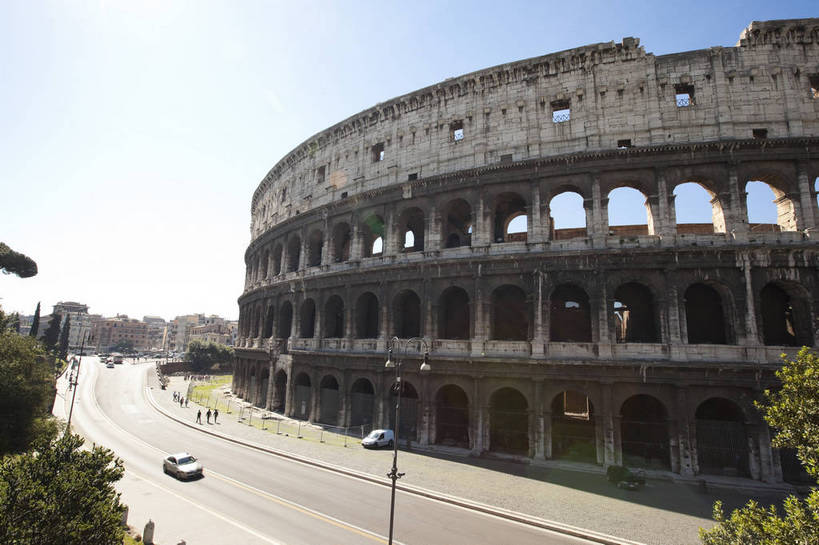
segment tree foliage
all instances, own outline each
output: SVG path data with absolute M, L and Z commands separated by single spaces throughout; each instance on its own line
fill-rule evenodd
M 4 274 L 14 274 L 22 278 L 34 277 L 38 271 L 36 262 L 24 254 L 12 250 L 9 246 L 4 243 L 0 242 L 0 270 Z
M 215 364 L 232 363 L 234 355 L 234 351 L 231 347 L 217 343 L 194 340 L 189 343 L 186 355 L 186 359 L 191 362 L 194 371 L 199 372 L 207 370 Z
M 110 352 L 114 352 L 129 353 L 134 352 L 134 344 L 132 340 L 120 340 L 110 348 Z
M 765 390 L 765 401 L 757 404 L 769 425 L 777 431 L 772 443 L 775 447 L 796 449 L 798 458 L 812 477 L 819 479 L 819 357 L 806 347 L 800 351 L 795 359 L 790 361 L 783 357 L 784 365 L 776 374 L 781 382 L 781 388 L 773 391 Z M 764 545 L 819 544 L 819 490 L 813 489 L 805 500 L 792 495 L 786 499 L 781 509 L 771 505 L 767 510 L 752 500 L 744 508 L 733 511 L 726 519 L 720 501 L 714 505 L 714 517 L 718 524 L 710 530 L 700 529 L 700 538 L 705 545 Z
M 49 323 L 44 333 L 42 341 L 47 351 L 52 354 L 56 353 L 57 346 L 61 328 L 60 323 L 61 325 L 62 318 L 60 314 L 54 313 L 49 321 Z
M 69 345 L 70 323 L 71 325 L 70 315 L 66 317 L 66 320 L 61 329 L 59 338 L 58 349 L 58 358 L 65 360 L 67 359 Z
M 40 344 L 36 339 L 7 330 L 0 332 L 0 455 L 11 452 L 18 452 L 28 449 L 36 439 L 43 436 L 50 438 L 56 434 L 56 424 L 50 416 L 50 410 L 55 394 L 55 381 L 51 365 L 47 362 Z
M 80 450 L 84 442 L 78 435 L 68 434 L 61 438 L 39 443 L 32 452 L 3 458 L 0 468 L 0 543 L 36 545 L 69 545 L 74 544 L 121 545 L 124 531 L 121 522 L 124 507 L 113 485 L 124 475 L 123 464 L 112 452 L 102 447 Z
M 29 334 L 31 337 L 36 338 L 39 331 L 40 315 L 40 302 L 38 302 L 33 319 Z

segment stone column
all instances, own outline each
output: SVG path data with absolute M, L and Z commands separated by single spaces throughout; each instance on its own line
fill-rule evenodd
M 319 405 L 320 385 L 320 376 L 318 371 L 314 369 L 311 378 L 311 386 L 310 407 L 308 416 L 308 420 L 311 424 L 317 421 L 319 417 L 320 403 Z
M 491 215 L 491 211 L 487 210 L 488 207 L 482 190 L 479 195 L 478 207 L 475 216 L 475 223 L 473 231 L 472 242 L 472 247 L 479 247 L 488 246 L 492 240 L 492 235 L 491 231 L 492 227 Z
M 531 201 L 529 218 L 527 218 L 527 241 L 531 243 L 545 242 L 548 238 L 547 233 L 548 226 L 544 227 L 544 223 L 542 218 L 541 199 L 541 192 L 540 183 L 536 182 L 531 193 Z
M 545 352 L 545 338 L 543 330 L 543 299 L 544 279 L 545 273 L 538 268 L 534 273 L 536 277 L 535 280 L 536 293 L 535 300 L 534 324 L 532 346 L 532 357 L 542 357 Z
M 801 214 L 800 229 L 814 230 L 817 226 L 817 216 L 815 192 L 808 174 L 806 163 L 800 162 L 797 165 L 797 181 L 799 193 L 799 198 Z
M 544 419 L 543 396 L 543 391 L 544 383 L 542 379 L 535 379 L 533 383 L 534 395 L 534 409 L 533 413 L 534 423 L 534 457 L 537 459 L 545 459 L 544 430 Z
M 433 201 L 430 206 L 429 215 L 427 219 L 427 226 L 424 238 L 424 247 L 425 251 L 435 252 L 440 250 L 442 246 L 441 241 L 441 219 L 435 202 Z
M 746 251 L 742 251 L 738 255 L 739 264 L 743 271 L 745 287 L 746 305 L 745 321 L 746 325 L 746 334 L 740 343 L 748 346 L 752 346 L 761 344 L 761 340 L 757 326 L 754 293 L 751 270 L 752 267 L 750 254 Z
M 264 408 L 267 410 L 272 410 L 273 406 L 274 399 L 275 383 L 275 367 L 276 361 L 271 356 L 268 368 L 269 372 L 267 388 L 267 394 L 265 403 Z M 276 342 L 275 340 L 271 340 L 271 342 Z
M 655 173 L 655 181 L 657 189 L 656 202 L 656 208 L 657 218 L 654 223 L 654 234 L 662 235 L 663 245 L 673 245 L 673 236 L 676 232 L 676 216 L 674 207 L 672 205 L 674 198 L 673 194 L 669 196 L 665 174 L 664 172 L 659 171 Z
M 722 203 L 723 215 L 725 222 L 727 232 L 731 233 L 736 240 L 740 242 L 747 241 L 747 237 L 749 229 L 747 210 L 747 194 L 744 189 L 739 187 L 738 175 L 736 165 L 730 165 L 728 169 L 728 194 L 724 193 L 718 194 Z M 727 210 L 725 204 L 728 203 Z
M 397 237 L 397 227 L 395 224 L 396 219 L 394 207 L 390 206 L 386 211 L 385 218 L 384 232 L 382 237 L 383 247 L 382 255 L 385 256 L 398 254 L 403 246 L 403 240 L 398 244 Z
M 470 408 L 472 413 L 470 434 L 473 438 L 472 443 L 472 455 L 479 455 L 486 449 L 487 443 L 485 440 L 485 427 L 488 420 L 487 410 L 483 403 L 481 381 L 483 377 L 473 377 L 473 388 L 472 405 Z
M 430 381 L 427 373 L 420 375 L 420 397 L 419 402 L 421 405 L 421 416 L 418 429 L 417 439 L 420 446 L 426 446 L 430 444 L 430 427 L 432 411 L 430 405 Z
M 360 235 L 360 230 L 358 218 L 354 217 L 352 220 L 352 225 L 351 227 L 352 231 L 350 244 L 349 259 L 351 261 L 360 261 L 362 257 L 362 243 Z
M 683 476 L 692 476 L 695 474 L 693 461 L 694 455 L 691 442 L 691 424 L 688 404 L 687 391 L 687 386 L 679 385 L 676 388 L 676 416 L 677 420 L 676 431 L 676 441 L 678 449 L 678 466 L 677 471 Z
M 482 356 L 484 351 L 484 344 L 487 339 L 485 307 L 480 277 L 475 280 L 476 287 L 475 287 L 474 320 L 474 336 L 471 345 L 471 352 L 473 356 Z
M 297 270 L 301 271 L 305 269 L 308 262 L 307 258 L 308 242 L 306 235 L 306 229 L 302 229 L 300 233 L 300 247 L 299 260 Z
M 597 318 L 596 322 L 597 338 L 594 337 L 595 327 L 595 321 L 592 322 L 592 340 L 598 342 L 598 353 L 601 358 L 612 358 L 612 341 L 610 333 L 609 322 L 610 310 L 606 284 L 604 278 L 600 283 L 599 294 L 597 298 Z M 590 309 L 590 314 L 593 320 L 594 314 L 594 309 Z M 595 305 L 595 300 L 591 300 L 590 304 Z M 605 275 L 605 271 L 600 271 L 600 275 Z
M 608 383 L 602 383 L 600 389 L 602 396 L 602 413 L 603 451 L 603 464 L 606 469 L 612 465 L 618 465 L 622 464 L 622 452 L 619 443 L 619 417 L 616 417 L 612 399 L 612 384 Z

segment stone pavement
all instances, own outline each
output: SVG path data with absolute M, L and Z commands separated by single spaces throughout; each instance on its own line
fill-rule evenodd
M 435 453 L 400 450 L 398 458 L 399 470 L 406 473 L 401 483 L 557 522 L 652 545 L 678 545 L 698 543 L 698 528 L 714 525 L 711 516 L 713 502 L 719 498 L 729 508 L 737 507 L 753 497 L 764 504 L 780 500 L 786 494 L 781 490 L 765 489 L 760 483 L 742 479 L 725 480 L 723 488 L 705 487 L 701 482 L 683 483 L 652 479 L 639 491 L 622 490 L 607 482 L 604 474 L 561 467 L 546 467 L 501 460 L 445 455 Z M 202 427 L 234 438 L 264 445 L 274 449 L 383 478 L 392 466 L 392 450 L 364 450 L 357 441 L 351 440 L 347 447 L 273 433 L 275 425 L 264 431 L 241 422 L 235 410 L 229 414 L 221 410 L 218 424 L 202 423 Z M 189 384 L 180 377 L 171 377 L 167 390 L 161 390 L 155 373 L 150 371 L 148 383 L 154 399 L 161 408 L 176 417 L 194 424 L 199 405 L 192 401 L 186 409 L 173 402 L 173 391 L 186 392 Z M 752 496 L 735 491 L 740 486 L 755 486 L 759 489 Z

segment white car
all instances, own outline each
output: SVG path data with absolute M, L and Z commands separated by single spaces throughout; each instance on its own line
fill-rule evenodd
M 107 368 L 114 368 L 114 364 L 111 362 L 107 362 L 106 365 Z
M 163 471 L 167 474 L 173 475 L 178 479 L 189 479 L 195 477 L 199 477 L 203 475 L 203 466 L 199 461 L 187 452 L 182 452 L 173 454 L 164 459 L 163 464 Z
M 394 447 L 394 434 L 392 430 L 386 429 L 376 429 L 371 432 L 361 442 L 362 446 L 366 448 L 376 448 L 386 446 L 390 448 Z

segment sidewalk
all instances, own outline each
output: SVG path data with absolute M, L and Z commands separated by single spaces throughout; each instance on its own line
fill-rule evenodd
M 398 460 L 399 470 L 406 473 L 400 484 L 410 485 L 525 514 L 652 545 L 685 545 L 698 543 L 698 528 L 714 525 L 711 516 L 713 502 L 720 498 L 728 509 L 743 505 L 750 497 L 727 489 L 711 492 L 698 484 L 682 484 L 650 479 L 640 491 L 621 490 L 607 482 L 604 475 L 580 471 L 535 466 L 507 461 L 469 457 L 457 457 L 400 450 Z M 353 439 L 346 446 L 323 443 L 314 438 L 302 439 L 275 434 L 275 422 L 266 432 L 239 421 L 237 411 L 220 411 L 218 424 L 206 424 L 204 408 L 201 427 L 238 439 L 265 445 L 271 448 L 383 478 L 392 464 L 392 450 L 365 450 Z M 155 373 L 151 371 L 147 380 L 155 401 L 167 412 L 194 425 L 199 405 L 191 401 L 186 409 L 173 402 L 173 392 L 187 393 L 188 382 L 179 377 L 171 377 L 166 390 L 161 390 Z M 781 492 L 761 490 L 754 498 L 764 504 L 779 500 L 785 495 Z

